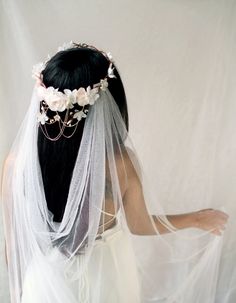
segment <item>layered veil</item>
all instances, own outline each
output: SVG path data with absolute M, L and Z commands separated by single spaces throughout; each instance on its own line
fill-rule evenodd
M 209 303 L 214 302 L 223 237 L 215 236 L 208 232 L 195 229 L 179 230 L 169 222 L 156 193 L 150 190 L 145 173 L 116 103 L 108 88 L 101 92 L 99 99 L 89 109 L 84 126 L 82 139 L 74 167 L 65 210 L 62 221 L 58 223 L 53 221 L 53 215 L 47 207 L 38 156 L 37 145 L 38 125 L 36 117 L 39 109 L 39 100 L 34 88 L 29 108 L 10 151 L 4 170 L 2 188 L 3 214 L 11 298 L 11 303 L 77 303 L 87 302 L 91 303 L 120 302 L 124 303 L 141 302 L 182 303 Z M 170 232 L 163 234 L 157 228 L 157 222 Z M 106 228 L 108 222 L 115 222 L 111 228 Z M 132 188 L 127 195 L 126 188 Z

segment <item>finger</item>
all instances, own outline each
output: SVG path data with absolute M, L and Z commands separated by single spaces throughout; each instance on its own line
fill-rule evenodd
M 230 216 L 222 215 L 219 217 L 226 222 L 228 221 L 229 217 Z
M 220 214 L 220 215 L 215 214 L 212 219 L 216 222 L 218 222 L 224 224 L 228 221 L 228 218 Z
M 223 222 L 218 222 L 214 224 L 214 229 L 225 230 L 226 228 L 225 224 L 223 223 L 225 222 L 221 223 Z
M 227 220 L 226 219 L 222 219 L 222 218 L 218 220 L 218 223 L 222 225 L 226 224 L 227 222 Z
M 229 217 L 230 216 L 226 213 L 222 211 L 218 210 L 215 211 L 223 218 L 228 219 Z
M 213 234 L 219 236 L 221 236 L 222 235 L 220 231 L 221 230 L 216 229 L 212 231 Z
M 220 224 L 219 229 L 224 230 L 226 229 L 225 225 L 221 225 Z

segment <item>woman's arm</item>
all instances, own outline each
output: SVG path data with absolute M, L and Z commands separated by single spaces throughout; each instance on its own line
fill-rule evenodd
M 5 246 L 5 257 L 7 268 L 8 266 L 8 251 L 10 251 L 11 229 L 11 219 L 10 217 L 12 206 L 11 204 L 6 205 L 4 204 L 2 205 L 1 206 L 3 211 L 4 221 L 3 220 L 4 226 L 4 230 L 5 242 L 4 240 Z M 5 173 L 4 175 L 5 168 L 8 168 L 14 165 L 14 158 L 12 154 L 8 154 L 3 163 L 1 174 L 1 203 L 4 203 L 4 198 L 10 195 L 9 188 L 6 191 L 6 188 L 3 188 L 3 183 L 8 183 L 5 179 Z
M 210 209 L 204 209 L 199 211 L 182 214 L 174 215 L 168 215 L 166 216 L 168 220 L 174 227 L 178 229 L 193 228 L 198 228 L 206 231 L 210 231 L 216 235 L 221 235 L 223 230 L 225 229 L 225 225 L 228 219 L 228 215 L 220 210 Z M 163 225 L 154 215 L 153 217 L 154 221 L 157 228 L 160 233 L 166 233 L 170 231 L 165 227 Z
M 131 232 L 138 235 L 152 235 L 156 234 L 155 227 L 160 234 L 168 233 L 169 229 L 164 226 L 158 218 L 158 216 L 149 214 L 145 203 L 141 181 L 137 174 L 129 157 L 126 158 L 126 169 L 128 184 L 123 196 L 123 202 L 128 225 Z M 198 211 L 189 213 L 173 215 L 166 215 L 167 219 L 176 229 L 197 228 L 211 232 L 216 235 L 221 235 L 221 230 L 225 230 L 225 225 L 229 216 L 220 210 L 208 209 Z

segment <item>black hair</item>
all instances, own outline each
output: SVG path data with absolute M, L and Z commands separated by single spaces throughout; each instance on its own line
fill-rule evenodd
M 72 173 L 82 136 L 85 119 L 82 119 L 78 124 L 76 131 L 69 139 L 62 136 L 57 141 L 52 141 L 45 137 L 40 127 L 38 130 L 38 142 L 37 140 L 39 161 L 41 169 L 45 195 L 49 211 L 54 215 L 54 222 L 61 222 L 65 209 Z M 82 87 L 86 88 L 98 82 L 106 76 L 110 61 L 101 52 L 94 49 L 82 47 L 68 49 L 57 53 L 47 62 L 45 69 L 42 72 L 43 78 L 43 82 L 46 87 L 52 86 L 60 91 L 67 89 L 73 90 Z M 109 90 L 114 98 L 119 109 L 128 131 L 129 124 L 128 117 L 128 113 L 126 97 L 122 81 L 114 63 L 115 68 L 114 71 L 116 78 L 108 78 Z M 57 132 L 53 125 L 49 125 L 51 129 L 49 135 L 53 137 Z

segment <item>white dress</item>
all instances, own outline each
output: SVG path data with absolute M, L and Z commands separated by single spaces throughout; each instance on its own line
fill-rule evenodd
M 83 260 L 83 255 L 76 255 L 74 258 L 74 267 L 69 269 L 70 277 L 68 279 L 68 268 L 66 272 L 64 262 L 66 257 L 59 252 L 55 247 L 48 256 L 40 257 L 36 257 L 28 266 L 23 285 L 22 298 L 21 303 L 51 303 L 55 302 L 66 303 L 140 303 L 141 301 L 140 283 L 131 241 L 128 234 L 125 233 L 121 226 L 119 216 L 115 226 L 105 231 L 95 242 L 91 257 L 88 265 L 82 277 L 76 279 L 76 270 Z M 100 284 L 100 288 L 95 286 Z

